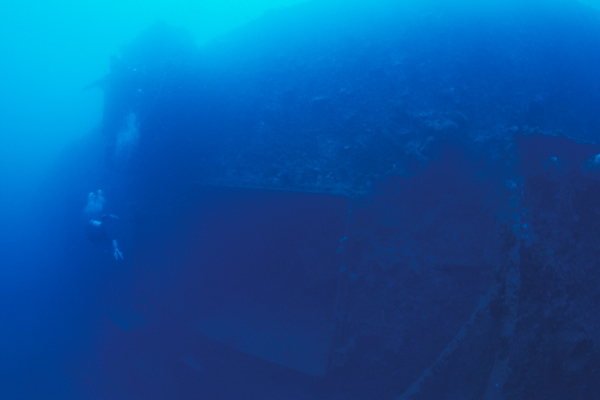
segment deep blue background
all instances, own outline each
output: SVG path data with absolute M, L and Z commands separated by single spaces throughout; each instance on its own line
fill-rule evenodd
M 547 187 L 535 179 L 571 182 L 568 174 L 553 174 L 552 157 L 558 157 L 560 169 L 584 182 L 568 190 L 585 191 L 584 167 L 598 151 L 600 81 L 598 77 L 600 25 L 597 13 L 574 2 L 553 2 L 551 8 L 534 1 L 521 5 L 511 2 L 484 7 L 431 3 L 432 14 L 408 4 L 401 24 L 386 14 L 402 7 L 383 4 L 363 16 L 364 6 L 342 11 L 337 3 L 301 6 L 296 13 L 270 15 L 197 50 L 192 39 L 176 49 L 172 68 L 163 66 L 163 51 L 174 43 L 155 41 L 147 31 L 112 70 L 105 90 L 104 116 L 97 130 L 71 142 L 45 171 L 30 182 L 4 170 L 0 258 L 0 397 L 8 399 L 238 399 L 395 398 L 431 363 L 467 319 L 494 275 L 482 260 L 496 257 L 486 253 L 484 238 L 497 222 L 526 224 L 501 210 L 511 199 L 505 182 L 519 174 L 535 186 L 529 203 L 544 212 L 530 217 L 550 236 L 562 223 L 548 198 L 562 200 L 559 184 Z M 200 333 L 196 324 L 211 315 L 244 305 L 261 317 L 329 327 L 342 286 L 355 295 L 346 306 L 359 315 L 364 306 L 367 323 L 377 302 L 397 301 L 412 325 L 396 320 L 356 345 L 363 353 L 322 379 L 235 350 L 235 338 L 225 343 Z M 87 217 L 82 213 L 89 192 L 100 189 L 107 195 L 106 211 L 121 216 L 123 261 L 113 261 L 109 245 L 92 243 L 86 235 Z M 114 138 L 128 112 L 138 112 L 141 136 L 129 160 L 115 157 Z M 336 185 L 324 186 L 338 194 L 304 193 L 324 170 L 345 188 L 369 189 L 363 197 L 344 196 Z M 224 178 L 224 170 L 250 186 L 268 180 L 299 191 L 222 187 L 198 184 Z M 393 331 L 415 340 L 395 353 L 377 340 Z M 508 131 L 526 136 L 497 154 L 491 147 L 470 145 L 505 141 Z M 398 152 L 394 140 L 414 135 L 415 152 Z M 384 271 L 377 277 L 403 270 L 399 277 L 369 281 L 364 266 Z M 437 267 L 416 278 L 413 272 L 425 259 Z M 388 265 L 364 258 L 379 251 L 393 259 Z M 595 221 L 593 205 L 579 198 L 588 221 Z M 128 75 L 137 62 L 149 66 L 146 75 Z M 183 64 L 203 66 L 197 70 L 167 74 Z M 233 156 L 229 170 L 219 163 L 222 155 Z M 411 237 L 404 248 L 388 238 Z M 592 223 L 576 235 L 593 237 Z M 406 354 L 407 367 L 389 367 Z M 332 148 L 328 153 L 315 144 L 317 137 Z M 319 165 L 309 174 L 294 173 L 309 165 Z M 248 157 L 267 149 L 272 158 Z M 398 292 L 417 299 L 408 306 Z M 585 145 L 552 133 L 592 142 Z M 339 350 L 344 333 L 332 339 Z M 594 246 L 583 240 L 591 259 Z M 21 199 L 15 192 L 29 185 Z

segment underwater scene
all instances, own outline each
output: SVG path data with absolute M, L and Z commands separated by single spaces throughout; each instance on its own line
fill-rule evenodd
M 600 400 L 600 2 L 569 0 L 256 0 L 115 2 L 30 0 L 1 6 L 0 119 L 0 400 Z

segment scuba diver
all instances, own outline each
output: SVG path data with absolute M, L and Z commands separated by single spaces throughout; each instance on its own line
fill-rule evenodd
M 120 221 L 119 217 L 113 214 L 103 214 L 99 217 L 93 217 L 89 220 L 88 227 L 88 233 L 91 240 L 97 243 L 108 242 L 112 245 L 113 255 L 116 260 L 123 259 L 123 255 L 118 246 L 118 236 Z M 84 210 L 84 213 L 89 216 L 98 215 L 103 211 L 105 200 L 103 196 L 102 190 L 98 190 L 96 194 L 92 192 L 88 195 L 88 202 Z
M 112 245 L 114 260 L 124 259 L 122 253 L 118 247 L 118 241 L 116 237 L 116 234 L 118 230 L 119 217 L 112 214 L 103 214 L 100 220 L 90 219 L 88 227 L 90 236 L 94 242 L 100 242 L 109 241 Z

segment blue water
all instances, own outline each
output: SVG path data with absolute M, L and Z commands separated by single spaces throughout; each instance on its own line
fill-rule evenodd
M 0 6 L 0 340 L 0 399 L 437 399 L 600 398 L 597 307 L 600 276 L 596 271 L 598 168 L 600 120 L 600 2 L 571 0 L 537 1 L 363 1 L 234 0 L 205 2 L 24 2 Z M 103 223 L 101 230 L 91 231 L 90 220 Z

